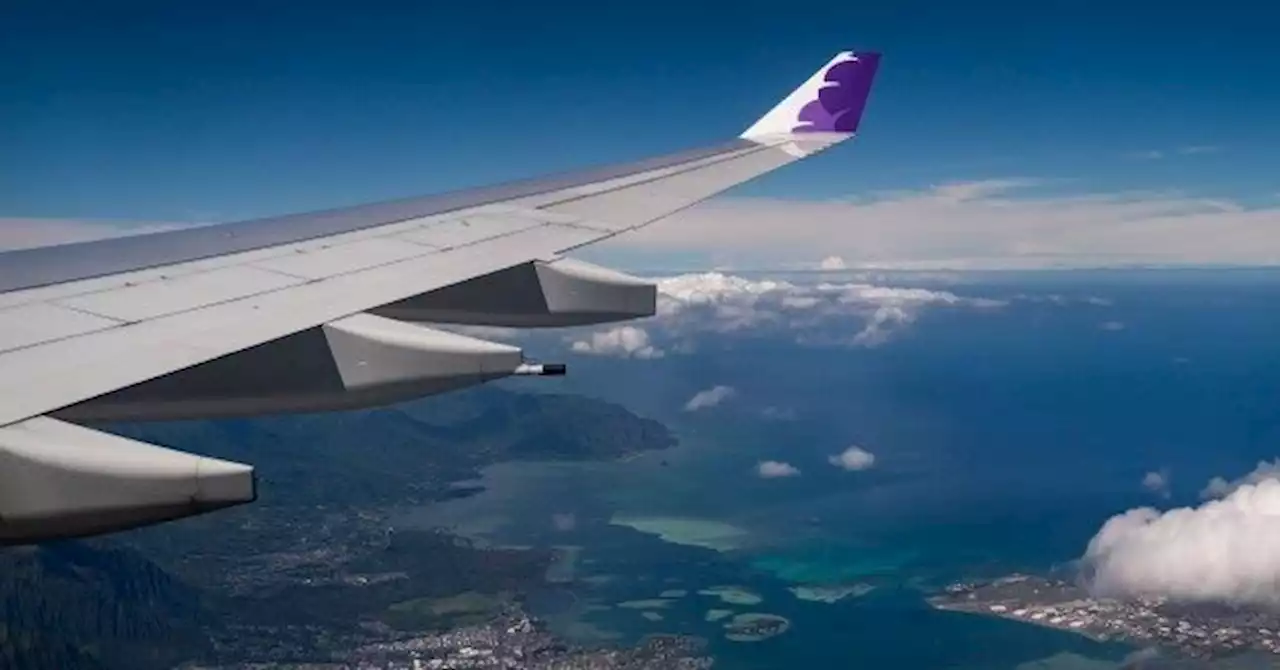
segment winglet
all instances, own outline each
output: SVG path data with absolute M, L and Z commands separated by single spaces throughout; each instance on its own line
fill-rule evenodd
M 850 135 L 857 130 L 880 59 L 880 53 L 846 51 L 838 54 L 781 102 L 741 134 L 742 139 L 793 133 L 834 133 Z

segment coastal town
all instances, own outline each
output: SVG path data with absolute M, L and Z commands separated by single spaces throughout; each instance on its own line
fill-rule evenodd
M 1213 658 L 1249 650 L 1280 655 L 1280 612 L 1212 604 L 1176 603 L 1161 599 L 1118 600 L 1092 597 L 1084 588 L 1074 582 L 1027 575 L 1013 575 L 985 583 L 965 582 L 948 586 L 943 593 L 930 599 L 930 604 L 939 609 L 995 616 L 1076 633 L 1101 641 L 1115 640 L 1157 646 L 1195 658 Z
M 273 663 L 268 665 L 275 670 L 537 670 L 704 670 L 712 666 L 712 659 L 699 655 L 706 643 L 696 638 L 667 635 L 652 635 L 636 646 L 624 648 L 586 649 L 565 643 L 516 608 L 488 622 L 445 631 L 409 635 L 397 640 L 366 645 L 348 652 L 335 653 L 331 662 Z M 259 670 L 268 666 L 263 663 L 248 662 L 214 666 L 192 665 L 187 670 Z

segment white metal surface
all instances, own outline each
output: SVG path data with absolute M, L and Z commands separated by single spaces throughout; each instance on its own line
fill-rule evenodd
M 347 274 L 431 254 L 435 249 L 411 242 L 382 238 L 374 238 L 335 245 L 312 251 L 302 251 L 255 263 L 254 266 L 275 272 L 306 279 L 319 279 Z
M 395 238 L 439 249 L 450 249 L 512 234 L 542 224 L 538 220 L 520 216 L 476 215 L 437 223 L 399 234 Z
M 0 310 L 0 321 L 4 326 L 0 331 L 0 352 L 105 329 L 120 325 L 117 321 L 45 303 L 35 303 Z
M 249 266 L 237 266 L 189 274 L 58 300 L 52 304 L 124 322 L 139 322 L 301 284 L 305 281 L 296 277 Z

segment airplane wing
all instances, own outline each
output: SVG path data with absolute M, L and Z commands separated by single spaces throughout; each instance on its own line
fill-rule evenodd
M 529 364 L 519 348 L 435 330 L 424 322 L 526 327 L 581 325 L 648 316 L 654 314 L 657 288 L 649 282 L 565 257 L 573 249 L 642 227 L 743 182 L 846 140 L 856 132 L 879 61 L 879 54 L 841 52 L 738 137 L 729 142 L 634 163 L 453 193 L 311 213 L 0 253 L 0 543 L 20 543 L 122 530 L 251 501 L 256 495 L 252 467 L 137 442 L 79 425 L 104 420 L 151 420 L 343 409 L 394 402 L 517 374 L 558 374 L 564 367 Z

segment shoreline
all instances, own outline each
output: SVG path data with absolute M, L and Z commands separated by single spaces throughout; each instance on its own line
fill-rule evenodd
M 1141 647 L 1136 641 L 1108 636 L 1104 634 L 1094 632 L 1081 627 L 1073 627 L 1050 623 L 1045 620 L 1035 620 L 1013 616 L 1011 612 L 994 612 L 965 607 L 945 602 L 939 602 L 939 597 L 930 597 L 925 600 L 934 610 L 965 614 L 978 617 L 993 618 L 1045 629 L 1074 634 L 1098 643 L 1123 644 L 1136 647 Z

